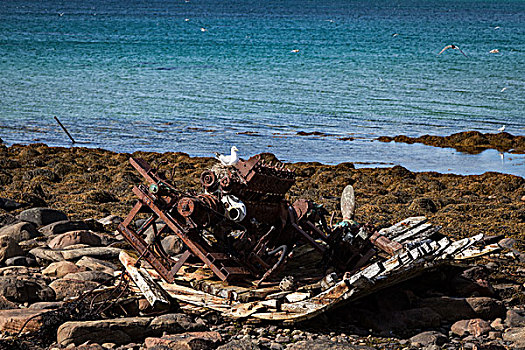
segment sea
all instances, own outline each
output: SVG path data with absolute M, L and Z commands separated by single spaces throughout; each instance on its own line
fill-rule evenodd
M 41 142 L 54 146 L 102 148 L 120 152 L 149 151 L 175 151 L 197 156 L 212 156 L 214 152 L 227 153 L 234 144 L 243 158 L 269 151 L 285 162 L 313 161 L 328 164 L 352 162 L 358 167 L 389 167 L 399 164 L 413 171 L 436 171 L 444 173 L 477 174 L 493 171 L 525 176 L 525 156 L 488 150 L 475 155 L 417 144 L 385 143 L 375 140 L 381 136 L 447 135 L 470 130 L 496 134 L 500 128 L 514 135 L 525 135 L 525 0 L 390 0 L 386 1 L 336 0 L 6 0 L 0 1 L 0 138 L 9 145 Z M 53 117 L 57 116 L 77 143 L 72 143 Z M 461 50 L 440 51 L 449 44 L 457 45 Z

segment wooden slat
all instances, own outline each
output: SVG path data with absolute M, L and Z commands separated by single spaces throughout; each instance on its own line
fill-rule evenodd
M 380 230 L 379 233 L 390 239 L 392 239 L 423 223 L 427 221 L 426 217 L 421 216 L 417 217 L 411 217 L 404 220 L 390 227 L 386 228 Z
M 397 236 L 392 239 L 393 241 L 401 243 L 406 240 L 410 238 L 420 234 L 429 229 L 433 226 L 429 223 L 424 223 L 413 228 L 400 235 Z

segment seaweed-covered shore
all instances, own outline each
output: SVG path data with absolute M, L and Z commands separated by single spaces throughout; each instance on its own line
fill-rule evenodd
M 443 225 L 446 233 L 458 237 L 483 233 L 489 235 L 501 234 L 521 240 L 525 238 L 525 179 L 518 176 L 490 172 L 480 175 L 465 176 L 432 172 L 412 172 L 400 166 L 389 168 L 371 168 L 355 169 L 351 163 L 328 165 L 317 163 L 294 163 L 288 165 L 298 174 L 296 183 L 289 193 L 289 199 L 305 198 L 324 205 L 330 212 L 338 209 L 340 193 L 347 184 L 352 184 L 356 190 L 357 204 L 356 218 L 360 222 L 369 222 L 381 228 L 412 215 L 425 215 L 436 224 Z M 39 143 L 27 146 L 15 145 L 10 147 L 0 146 L 0 196 L 27 203 L 31 206 L 50 206 L 64 211 L 73 219 L 99 218 L 111 214 L 126 216 L 135 201 L 131 188 L 142 181 L 129 163 L 129 154 L 116 153 L 100 149 L 75 148 L 54 148 Z M 143 158 L 166 172 L 180 188 L 200 190 L 199 176 L 201 172 L 216 162 L 213 158 L 190 157 L 183 153 L 138 153 L 132 155 Z M 269 159 L 276 159 L 272 154 L 264 154 Z

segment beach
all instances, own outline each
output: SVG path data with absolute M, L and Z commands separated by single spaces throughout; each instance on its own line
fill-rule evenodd
M 481 316 L 490 322 L 520 315 L 523 304 L 525 209 L 525 180 L 519 176 L 496 173 L 466 176 L 431 172 L 412 172 L 402 167 L 356 169 L 351 162 L 332 165 L 311 162 L 285 164 L 297 174 L 296 182 L 287 195 L 289 202 L 301 197 L 321 204 L 330 212 L 336 212 L 336 220 L 340 220 L 339 197 L 345 185 L 352 184 L 355 189 L 357 205 L 355 220 L 362 223 L 369 223 L 379 230 L 410 216 L 426 216 L 432 224 L 443 226 L 442 233 L 454 239 L 484 234 L 489 242 L 492 236 L 506 244 L 507 255 L 497 254 L 478 261 L 478 266 L 484 266 L 484 282 L 499 289 L 482 289 L 482 300 L 496 313 L 488 314 L 456 313 L 458 317 L 444 316 L 438 329 L 447 339 L 448 348 L 455 349 L 466 342 L 453 333 L 447 333 L 457 318 Z M 103 270 L 67 265 L 73 274 L 66 277 L 51 266 L 38 247 L 47 242 L 59 250 L 64 241 L 63 234 L 71 236 L 72 232 L 57 234 L 60 224 L 40 229 L 45 235 L 20 242 L 21 253 L 37 256 L 37 261 L 24 268 L 3 267 L 4 280 L 16 272 L 28 280 L 37 279 L 41 289 L 51 282 L 57 299 L 77 295 L 95 285 L 95 280 L 79 282 L 94 271 L 115 271 L 120 269 L 111 249 L 126 248 L 126 243 L 115 241 L 114 224 L 95 224 L 107 217 L 125 217 L 136 202 L 131 188 L 143 181 L 129 164 L 129 157 L 142 158 L 166 172 L 174 185 L 181 190 L 200 190 L 200 174 L 217 162 L 213 157 L 191 157 L 183 153 L 164 153 L 138 152 L 133 154 L 117 153 L 100 149 L 49 147 L 43 144 L 0 146 L 1 184 L 0 196 L 25 204 L 23 208 L 8 211 L 0 210 L 1 226 L 6 227 L 15 215 L 32 207 L 50 207 L 63 213 L 76 229 L 88 229 L 103 238 L 83 240 L 96 246 L 105 241 L 109 244 L 105 259 L 113 268 Z M 289 328 L 271 324 L 248 326 L 222 321 L 217 324 L 202 318 L 192 329 L 203 329 L 220 334 L 220 340 L 206 340 L 209 349 L 230 342 L 233 347 L 252 342 L 263 349 L 270 345 L 284 349 L 299 349 L 303 341 L 313 342 L 319 346 L 349 349 L 358 344 L 388 349 L 417 343 L 411 337 L 428 328 L 436 329 L 436 322 L 419 315 L 420 323 L 403 318 L 398 322 L 376 320 L 366 313 L 384 311 L 369 309 L 361 303 L 349 307 L 361 311 L 362 318 L 349 318 L 345 308 L 331 311 L 332 323 L 320 318 Z M 472 344 L 505 346 L 510 338 L 501 339 L 503 333 L 515 332 L 520 323 L 507 322 L 502 331 L 489 327 L 500 335 L 490 340 L 485 331 L 469 339 Z M 7 308 L 17 308 L 17 301 L 23 303 L 25 299 L 4 294 L 11 302 Z M 60 287 L 63 280 L 78 287 L 66 292 Z M 473 298 L 465 288 L 446 293 L 465 296 Z M 65 344 L 73 340 L 59 331 L 57 339 Z M 272 154 L 262 153 L 261 158 L 276 163 L 277 159 Z M 129 339 L 138 349 L 143 338 Z M 38 338 L 26 343 L 23 337 L 20 344 L 38 344 Z M 60 347 L 52 332 L 50 343 Z M 38 297 L 42 301 L 52 301 L 56 297 Z M 110 331 L 103 331 L 106 337 L 114 337 Z M 421 303 L 428 299 L 418 294 Z M 142 309 L 141 314 L 148 315 L 148 309 Z M 94 338 L 78 338 L 96 342 Z M 398 293 L 393 289 L 384 293 Z M 152 331 L 149 336 L 160 336 Z M 123 341 L 113 338 L 118 345 Z M 52 264 L 67 264 L 63 261 Z M 71 252 L 78 248 L 71 246 Z M 94 345 L 89 349 L 99 349 Z

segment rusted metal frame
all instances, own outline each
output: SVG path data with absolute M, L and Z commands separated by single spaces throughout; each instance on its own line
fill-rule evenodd
M 170 277 L 170 269 L 166 267 L 170 265 L 170 261 L 165 261 L 154 252 L 148 248 L 148 245 L 143 239 L 130 229 L 121 223 L 118 227 L 119 231 L 138 252 L 140 252 L 143 257 L 147 262 L 151 264 L 154 269 L 164 278 L 169 282 L 173 282 L 173 277 Z
M 148 228 L 150 226 L 155 222 L 156 218 L 156 216 L 154 215 L 152 215 L 142 224 L 140 228 L 137 229 L 136 233 L 140 235 L 142 235 Z M 155 227 L 154 230 L 156 236 L 156 225 L 153 226 Z M 128 226 L 127 224 L 126 226 Z
M 164 250 L 162 246 L 159 241 L 155 240 L 154 248 L 157 253 L 164 259 L 172 261 L 172 260 Z M 168 228 L 168 225 L 164 224 L 162 228 L 156 233 L 156 236 L 160 236 L 161 234 L 165 232 L 166 228 Z M 156 224 L 154 227 L 156 228 Z
M 306 238 L 309 243 L 317 250 L 321 253 L 323 253 L 327 250 L 326 249 L 317 243 L 313 238 L 313 237 L 303 230 L 302 229 L 301 227 L 294 223 L 291 223 L 292 227 L 298 232 L 305 238 Z
M 132 221 L 142 208 L 143 207 L 143 203 L 139 201 L 137 201 L 137 202 L 128 215 L 122 223 L 124 226 L 128 226 Z
M 156 170 L 151 167 L 149 163 L 148 163 L 143 159 L 130 157 L 129 161 L 134 168 L 149 182 L 152 184 L 156 184 L 161 182 L 172 190 L 176 192 L 176 188 L 170 184 L 166 182 L 166 180 L 157 175 Z
M 326 249 L 318 244 L 313 238 L 313 237 L 306 232 L 296 223 L 295 216 L 295 211 L 293 207 L 289 207 L 288 210 L 290 223 L 292 227 L 304 237 L 313 247 L 321 253 L 325 253 Z
M 226 275 L 206 257 L 207 252 L 198 244 L 192 241 L 174 221 L 172 217 L 166 214 L 155 204 L 153 199 L 146 193 L 135 187 L 133 190 L 139 198 L 142 198 L 147 205 L 170 227 L 175 234 L 177 234 L 196 256 L 203 261 L 206 265 L 210 267 L 217 276 L 222 280 L 226 280 L 228 276 Z M 173 280 L 173 276 L 170 276 L 169 279 Z
M 268 270 L 270 267 L 270 265 L 265 262 L 260 256 L 254 253 L 250 253 L 249 257 L 247 258 L 255 260 L 258 264 L 262 265 L 264 269 Z
M 144 160 L 143 159 L 130 157 L 129 161 L 130 161 L 131 164 L 145 179 L 152 184 L 156 184 L 157 183 L 159 179 L 157 175 L 155 174 L 151 174 L 155 172 L 154 171 L 148 163 Z
M 185 252 L 181 255 L 179 259 L 170 271 L 169 274 L 174 277 L 183 265 L 192 254 L 190 250 L 185 250 Z
M 310 227 L 313 233 L 314 231 L 320 239 L 322 239 L 326 244 L 329 236 L 326 235 L 309 220 L 307 220 L 306 223 L 306 225 Z

